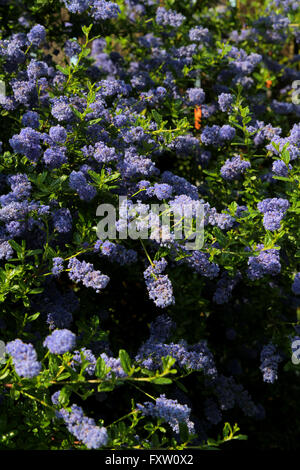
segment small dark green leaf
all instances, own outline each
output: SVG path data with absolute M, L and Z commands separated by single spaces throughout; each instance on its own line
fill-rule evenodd
M 182 442 L 187 442 L 189 439 L 189 433 L 187 425 L 185 422 L 180 422 L 179 425 L 180 438 Z

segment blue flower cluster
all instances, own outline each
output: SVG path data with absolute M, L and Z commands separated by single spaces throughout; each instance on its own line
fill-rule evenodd
M 171 9 L 167 10 L 163 7 L 159 7 L 156 12 L 156 21 L 159 25 L 176 27 L 176 28 L 180 27 L 183 22 L 185 19 L 184 15 L 181 14 Z
M 194 345 L 190 346 L 184 341 L 177 343 L 165 343 L 175 325 L 168 316 L 163 315 L 158 317 L 151 325 L 150 332 L 150 336 L 146 342 L 141 346 L 136 356 L 136 361 L 142 361 L 144 367 L 155 370 L 160 367 L 162 357 L 170 356 L 176 359 L 179 367 L 195 370 L 203 370 L 204 374 L 210 376 L 214 376 L 217 372 L 212 353 L 208 349 L 206 341 L 202 341 Z M 156 334 L 159 329 L 159 335 Z
M 143 415 L 148 416 L 159 418 L 168 423 L 171 427 L 175 433 L 179 434 L 179 424 L 184 423 L 186 424 L 190 433 L 193 433 L 194 429 L 194 423 L 189 419 L 191 410 L 187 405 L 181 405 L 177 400 L 167 399 L 163 393 L 160 397 L 156 399 L 155 403 L 147 402 L 143 404 L 137 404 L 137 408 Z
M 259 202 L 257 206 L 259 211 L 264 214 L 263 223 L 266 230 L 275 231 L 279 229 L 281 225 L 281 221 L 285 215 L 285 214 L 289 207 L 289 203 L 288 200 L 280 198 L 269 198 L 263 200 Z
M 107 258 L 111 262 L 115 262 L 121 265 L 126 265 L 134 263 L 137 261 L 137 252 L 132 249 L 126 249 L 123 245 L 114 243 L 109 241 L 102 242 L 101 240 L 98 240 L 95 245 L 94 250 L 98 252 L 103 257 Z
M 15 370 L 18 375 L 22 377 L 28 378 L 32 378 L 36 376 L 40 373 L 42 367 L 40 362 L 37 361 L 37 355 L 35 350 L 32 344 L 23 343 L 19 338 L 6 344 L 6 352 L 12 357 Z
M 213 296 L 213 301 L 217 303 L 218 304 L 222 304 L 226 303 L 231 299 L 233 290 L 241 278 L 241 274 L 237 272 L 237 275 L 233 278 L 231 278 L 227 275 L 223 274 L 219 281 L 217 282 L 217 286 L 215 292 Z
M 49 351 L 54 354 L 63 354 L 67 352 L 71 351 L 75 348 L 76 342 L 76 335 L 67 329 L 63 329 L 59 330 L 54 330 L 44 341 L 43 345 L 48 348 Z
M 72 171 L 69 178 L 69 184 L 72 189 L 77 192 L 80 199 L 87 202 L 91 201 L 96 195 L 97 193 L 96 189 L 91 185 L 89 184 L 85 175 L 82 171 Z
M 207 400 L 206 398 L 204 405 L 204 409 L 205 415 L 208 421 L 215 425 L 219 423 L 222 419 L 222 414 L 219 409 L 217 404 L 213 399 L 209 398 Z
M 289 163 L 288 167 L 282 160 L 275 160 L 272 165 L 272 170 L 275 175 L 284 177 L 288 177 L 288 173 L 292 168 L 292 167 Z
M 85 368 L 85 372 L 89 375 L 94 375 L 96 364 L 97 359 L 96 358 L 92 351 L 84 347 L 79 350 L 74 351 L 73 356 L 71 363 L 71 366 L 75 371 L 77 367 L 82 365 L 83 360 L 88 362 L 88 364 Z
M 240 156 L 236 156 L 231 159 L 227 159 L 225 163 L 222 167 L 220 171 L 221 175 L 225 180 L 230 181 L 239 178 L 245 171 L 251 167 L 251 165 L 249 161 L 243 160 Z
M 281 269 L 280 257 L 278 249 L 265 249 L 263 245 L 257 245 L 256 250 L 259 253 L 254 256 L 250 256 L 248 262 L 248 269 L 247 273 L 248 277 L 252 280 L 256 280 L 261 278 L 266 275 L 270 275 L 274 276 L 280 273 Z
M 82 282 L 85 287 L 89 287 L 93 288 L 97 292 L 99 292 L 105 288 L 110 280 L 108 276 L 103 274 L 99 270 L 94 270 L 94 266 L 90 263 L 84 261 L 80 261 L 75 257 L 71 258 L 68 264 L 68 274 L 70 279 L 76 283 Z
M 167 265 L 167 261 L 163 258 L 159 261 L 154 261 L 144 272 L 144 276 L 150 299 L 154 301 L 155 305 L 162 308 L 171 305 L 175 302 L 172 285 L 167 275 L 162 275 L 162 273 L 165 269 Z
M 292 286 L 292 290 L 295 295 L 300 295 L 300 273 L 296 273 Z
M 221 111 L 225 112 L 229 112 L 232 111 L 233 96 L 229 93 L 221 93 L 218 97 L 218 103 L 221 110 Z
M 84 412 L 80 406 L 74 404 L 71 406 L 71 410 L 70 412 L 64 409 L 61 409 L 58 416 L 63 419 L 70 433 L 74 435 L 77 439 L 87 446 L 88 449 L 97 449 L 106 445 L 108 440 L 108 436 L 106 428 L 97 426 L 94 419 L 84 416 Z
M 54 276 L 59 276 L 59 275 L 64 269 L 63 264 L 64 260 L 60 257 L 56 257 L 54 258 L 53 259 L 53 263 L 52 272 Z
M 263 374 L 263 378 L 264 382 L 270 383 L 274 383 L 274 382 L 278 377 L 277 372 L 278 368 L 278 364 L 282 359 L 280 354 L 276 353 L 276 346 L 270 342 L 268 345 L 264 346 L 261 352 L 260 358 L 261 362 L 260 369 Z
M 236 134 L 235 129 L 231 126 L 226 124 L 221 127 L 217 125 L 209 126 L 205 126 L 201 134 L 201 142 L 206 146 L 210 145 L 214 147 L 220 147 L 233 140 Z
M 202 88 L 192 88 L 187 90 L 188 97 L 188 101 L 190 105 L 197 106 L 201 105 L 204 102 L 205 98 L 205 94 Z

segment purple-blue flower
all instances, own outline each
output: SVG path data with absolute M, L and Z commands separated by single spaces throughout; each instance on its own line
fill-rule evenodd
M 61 208 L 54 212 L 53 216 L 53 221 L 55 229 L 60 233 L 67 233 L 71 231 L 72 227 L 72 217 L 70 212 L 69 209 L 65 208 Z
M 167 275 L 163 275 L 161 274 L 164 270 L 166 266 L 167 262 L 163 259 L 160 261 L 154 261 L 153 265 L 150 265 L 144 272 L 144 276 L 146 284 L 148 290 L 149 298 L 159 307 L 164 308 L 175 303 L 173 292 L 172 284 Z
M 188 100 L 189 104 L 193 106 L 201 105 L 204 102 L 205 98 L 205 93 L 202 88 L 191 88 L 187 90 Z
M 67 329 L 62 329 L 58 330 L 54 330 L 52 334 L 46 337 L 43 343 L 44 346 L 47 347 L 50 352 L 54 354 L 63 354 L 67 352 L 71 351 L 75 348 L 76 342 L 76 335 Z
M 271 343 L 267 344 L 269 345 L 264 346 L 261 352 L 260 358 L 261 362 L 260 369 L 263 374 L 263 381 L 269 383 L 274 383 L 278 377 L 277 372 L 278 368 L 278 364 L 282 359 L 280 355 L 276 351 L 276 347 Z
M 229 112 L 232 111 L 233 96 L 229 93 L 221 93 L 218 97 L 218 103 L 221 110 L 221 111 L 225 112 Z
M 295 274 L 294 280 L 292 286 L 292 292 L 296 295 L 300 295 L 300 274 L 299 272 Z
M 221 168 L 220 172 L 223 179 L 230 181 L 239 178 L 245 171 L 251 167 L 251 165 L 249 161 L 243 160 L 240 156 L 236 156 L 231 159 L 227 159 L 224 164 Z
M 158 7 L 157 11 L 156 12 L 156 20 L 157 24 L 164 26 L 180 27 L 184 20 L 185 20 L 185 16 L 171 9 L 167 10 L 163 7 Z
M 51 270 L 54 276 L 59 276 L 60 273 L 63 272 L 64 269 L 63 264 L 64 261 L 63 258 L 59 257 L 55 257 L 54 259 L 53 257 L 53 265 L 52 270 Z
M 35 350 L 32 344 L 28 343 L 29 344 L 24 343 L 19 339 L 17 339 L 6 344 L 6 351 L 13 359 L 13 363 L 15 367 L 15 371 L 19 376 L 27 378 L 32 378 L 36 376 L 40 373 L 41 369 L 41 365 L 37 360 L 37 355 Z
M 185 423 L 188 428 L 191 434 L 194 430 L 194 423 L 190 421 L 190 415 L 191 409 L 186 405 L 179 404 L 177 400 L 167 399 L 164 395 L 160 395 L 160 397 L 156 399 L 155 403 L 150 402 L 146 402 L 142 405 L 143 404 L 137 404 L 137 408 L 142 414 L 146 416 L 150 416 L 162 419 L 170 425 L 174 432 L 179 433 L 179 423 Z
M 86 417 L 83 412 L 82 408 L 76 405 L 71 405 L 71 412 L 64 409 L 61 409 L 58 413 L 58 417 L 64 420 L 68 430 L 72 434 L 80 441 L 87 446 L 88 449 L 97 449 L 106 445 L 108 441 L 108 436 L 107 431 L 105 427 L 100 427 L 96 425 L 94 419 Z M 55 402 L 57 399 L 55 396 Z
M 30 43 L 36 46 L 39 46 L 45 41 L 46 37 L 46 32 L 45 27 L 39 24 L 37 24 L 31 29 L 27 35 L 28 39 Z

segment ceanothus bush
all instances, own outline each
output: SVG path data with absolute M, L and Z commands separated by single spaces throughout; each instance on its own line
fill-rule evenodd
M 0 360 L 0 449 L 221 449 L 227 445 L 238 450 L 247 436 L 250 448 L 296 449 L 300 438 L 298 366 L 291 359 L 300 330 L 299 216 L 300 150 L 299 52 L 300 36 L 300 2 L 284 0 L 267 0 L 249 5 L 232 2 L 181 0 L 52 0 L 0 1 L 0 81 L 6 87 L 0 88 L 0 339 L 7 346 Z M 203 243 L 191 250 L 187 246 L 191 233 L 180 240 L 176 237 L 179 220 L 194 233 L 199 207 L 203 208 Z M 99 205 L 110 204 L 117 216 L 104 236 L 98 234 Z M 162 216 L 170 211 L 170 231 Z M 145 230 L 149 236 L 135 236 Z

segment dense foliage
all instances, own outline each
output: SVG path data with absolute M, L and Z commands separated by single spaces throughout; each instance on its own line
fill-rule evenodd
M 299 1 L 285 0 L 219 4 L 210 0 L 121 0 L 114 3 L 104 0 L 0 0 L 1 159 L 0 169 L 0 338 L 6 347 L 0 363 L 0 449 L 134 449 L 235 448 L 244 447 L 297 449 L 300 435 L 298 343 L 300 332 L 299 214 L 300 160 L 300 54 Z M 132 210 L 128 228 L 138 215 L 141 225 L 149 226 L 143 212 L 149 203 L 166 203 L 171 207 L 201 203 L 204 210 L 204 243 L 201 249 L 189 250 L 171 234 L 163 239 L 156 234 L 149 239 L 108 237 L 105 241 L 97 236 L 97 206 L 112 203 L 119 213 L 119 196 L 126 196 Z

